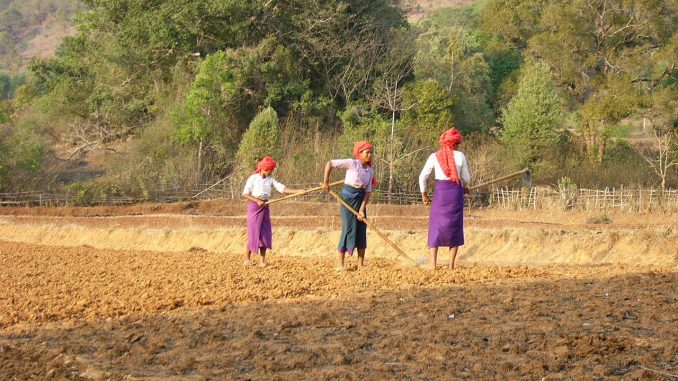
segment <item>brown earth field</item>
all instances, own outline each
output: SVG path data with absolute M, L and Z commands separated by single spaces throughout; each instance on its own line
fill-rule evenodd
M 456 269 L 426 270 L 413 265 L 372 232 L 368 233 L 367 267 L 358 271 L 355 258 L 348 258 L 349 271 L 338 273 L 333 270 L 340 227 L 337 205 L 311 202 L 282 202 L 271 206 L 274 240 L 268 268 L 242 266 L 245 241 L 245 203 L 232 201 L 209 201 L 88 208 L 0 208 L 0 380 L 385 380 L 677 380 L 678 372 L 678 215 L 661 214 L 586 213 L 527 210 L 473 209 L 464 211 L 466 244 L 459 251 Z M 371 205 L 367 212 L 375 225 L 414 261 L 426 253 L 427 211 L 424 206 Z M 448 260 L 444 249 L 441 262 Z

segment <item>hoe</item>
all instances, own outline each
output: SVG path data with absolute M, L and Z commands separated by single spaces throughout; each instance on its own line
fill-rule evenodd
M 470 192 L 495 183 L 513 178 L 523 174 L 522 183 L 525 187 L 530 188 L 532 187 L 531 173 L 528 167 L 524 169 L 502 177 L 483 183 L 468 188 Z M 375 232 L 400 255 L 416 265 L 418 265 L 418 263 L 410 257 L 385 235 L 372 224 L 367 218 L 363 218 L 363 220 L 371 230 Z M 267 202 L 267 205 L 284 200 L 311 193 L 322 189 L 322 187 L 311 188 L 299 193 L 275 199 Z M 341 204 L 345 207 L 353 214 L 359 217 L 362 216 L 337 194 L 331 190 L 328 192 Z M 337 181 L 329 184 L 330 186 L 334 186 L 343 184 L 343 181 Z

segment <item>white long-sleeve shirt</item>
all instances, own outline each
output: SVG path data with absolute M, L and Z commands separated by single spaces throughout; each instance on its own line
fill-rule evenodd
M 244 195 L 250 195 L 262 200 L 269 200 L 272 194 L 272 189 L 275 188 L 279 193 L 283 193 L 285 189 L 284 185 L 278 182 L 272 176 L 263 177 L 259 174 L 255 173 L 248 178 L 242 193 Z
M 435 180 L 450 180 L 450 178 L 445 175 L 438 161 L 435 152 L 428 157 L 428 158 L 419 176 L 419 185 L 421 193 L 426 192 L 426 182 L 432 171 L 435 171 Z M 465 155 L 459 151 L 453 151 L 454 159 L 457 172 L 462 183 L 466 184 L 470 182 L 471 177 Z

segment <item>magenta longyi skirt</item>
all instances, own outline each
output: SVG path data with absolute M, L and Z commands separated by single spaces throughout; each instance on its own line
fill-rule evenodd
M 428 247 L 451 247 L 462 246 L 464 242 L 463 219 L 464 198 L 463 187 L 461 184 L 447 180 L 436 180 L 435 190 L 431 207 L 429 220 L 428 243 Z
M 257 203 L 251 201 L 248 203 L 247 218 L 247 222 L 248 240 L 247 247 L 250 252 L 257 253 L 261 247 L 272 249 L 272 231 L 269 206 L 260 207 Z

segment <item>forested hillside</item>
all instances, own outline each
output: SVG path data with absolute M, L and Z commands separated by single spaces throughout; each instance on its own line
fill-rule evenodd
M 0 70 L 14 74 L 25 69 L 31 57 L 35 56 L 44 57 L 52 56 L 64 37 L 75 34 L 73 17 L 85 8 L 82 0 L 1 0 L 0 5 Z M 415 0 L 405 4 L 408 10 L 408 18 L 416 20 L 429 13 L 441 7 L 457 7 L 464 6 L 478 2 L 478 0 Z
M 420 18 L 407 18 L 411 9 L 399 0 L 289 1 L 157 0 L 150 3 L 130 0 L 84 0 L 84 12 L 75 19 L 79 32 L 63 40 L 54 57 L 33 59 L 20 86 L 3 103 L 0 136 L 0 186 L 1 190 L 42 189 L 77 192 L 86 201 L 88 196 L 148 194 L 148 189 L 200 186 L 228 177 L 233 181 L 250 171 L 256 158 L 271 153 L 281 164 L 276 176 L 287 182 L 317 183 L 324 160 L 348 155 L 353 141 L 367 138 L 377 145 L 376 169 L 384 189 L 416 192 L 416 177 L 427 155 L 436 149 L 438 134 L 453 124 L 466 135 L 461 149 L 467 153 L 476 182 L 530 165 L 539 183 L 593 187 L 623 185 L 668 187 L 677 185 L 675 136 L 678 125 L 678 74 L 675 69 L 678 52 L 678 2 L 670 0 L 652 2 L 532 0 L 482 1 L 450 8 L 438 8 Z M 633 137 L 642 132 L 643 144 Z
M 0 4 L 0 70 L 15 74 L 25 68 L 30 58 L 35 55 L 44 57 L 52 56 L 57 46 L 66 35 L 75 33 L 73 26 L 73 17 L 77 11 L 84 8 L 79 0 L 2 0 Z

